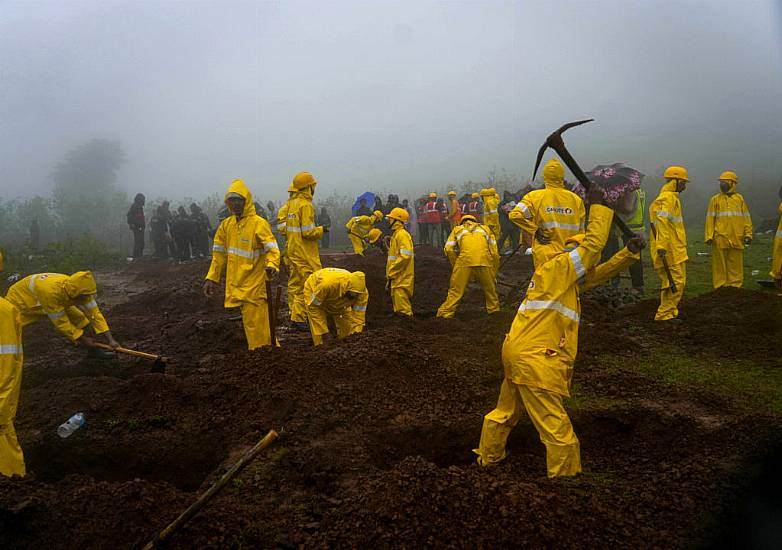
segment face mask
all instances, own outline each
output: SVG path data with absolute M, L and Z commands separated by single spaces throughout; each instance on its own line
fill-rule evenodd
M 719 185 L 720 189 L 723 193 L 727 193 L 730 187 L 729 183 L 720 181 Z

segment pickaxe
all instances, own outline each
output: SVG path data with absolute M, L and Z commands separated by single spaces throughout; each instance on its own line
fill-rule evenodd
M 566 148 L 562 137 L 562 133 L 571 128 L 577 126 L 593 121 L 595 119 L 586 119 L 565 124 L 546 138 L 546 140 L 539 150 L 533 174 L 533 180 L 547 148 L 554 149 L 566 165 L 587 191 L 590 187 L 591 183 L 576 161 Z M 636 235 L 618 216 L 614 216 L 613 221 L 620 230 L 626 239 L 632 238 Z
M 669 283 L 669 287 L 672 293 L 677 293 L 677 287 L 672 276 L 667 259 L 664 255 L 660 257 Z M 651 231 L 656 240 L 657 236 L 656 228 L 654 223 L 650 223 Z

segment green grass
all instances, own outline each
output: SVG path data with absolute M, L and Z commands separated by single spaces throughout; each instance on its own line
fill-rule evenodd
M 690 237 L 688 247 L 689 260 L 686 267 L 687 279 L 684 296 L 690 298 L 712 291 L 711 258 L 711 246 L 705 245 L 701 239 L 695 240 Z M 769 235 L 756 235 L 752 244 L 745 249 L 744 266 L 744 288 L 755 290 L 762 290 L 754 281 L 758 279 L 768 279 L 770 269 L 773 237 Z M 659 279 L 652 266 L 648 248 L 643 253 L 645 293 L 646 298 L 658 298 L 660 285 Z M 698 252 L 707 252 L 709 256 L 698 256 Z M 629 280 L 623 279 L 621 284 L 630 285 Z M 751 274 L 753 270 L 760 271 L 756 276 Z
M 669 385 L 696 385 L 705 387 L 723 396 L 752 411 L 761 412 L 782 413 L 782 369 L 770 367 L 760 367 L 748 360 L 717 360 L 712 357 L 691 354 L 675 348 L 664 348 L 647 357 L 612 356 L 605 359 L 611 367 L 649 375 Z

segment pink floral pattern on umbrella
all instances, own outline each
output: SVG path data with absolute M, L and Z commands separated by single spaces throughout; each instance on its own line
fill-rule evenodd
M 624 195 L 640 188 L 644 174 L 622 163 L 617 163 L 610 165 L 599 165 L 585 173 L 592 184 L 597 185 L 604 191 L 605 198 L 609 203 L 614 204 Z M 580 194 L 576 189 L 572 190 L 584 198 L 586 194 L 581 185 Z

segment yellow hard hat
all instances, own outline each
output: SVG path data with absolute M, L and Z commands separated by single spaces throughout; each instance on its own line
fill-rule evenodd
M 497 192 L 495 188 L 491 187 L 488 191 L 492 194 L 497 194 Z
M 721 181 L 728 181 L 733 183 L 736 184 L 738 183 L 738 179 L 736 173 L 731 171 L 726 171 L 722 173 L 721 173 L 719 177 L 720 182 Z
M 476 223 L 477 223 L 477 219 L 473 215 L 469 214 L 462 216 L 460 221 L 463 222 L 468 221 L 472 221 Z
M 299 172 L 293 179 L 291 185 L 288 190 L 299 191 L 308 187 L 317 185 L 317 182 L 312 174 L 308 172 Z
M 447 195 L 450 196 L 456 196 L 456 192 L 452 190 L 451 190 L 449 191 L 448 191 Z
M 390 219 L 399 221 L 406 224 L 409 219 L 409 214 L 406 210 L 402 208 L 397 207 L 392 209 L 390 213 L 386 216 Z
M 689 181 L 687 169 L 681 166 L 669 166 L 664 172 L 663 177 L 666 179 L 672 179 L 685 181 Z
M 434 192 L 430 192 L 428 196 L 428 198 L 432 199 L 436 199 L 437 198 L 437 194 Z
M 367 240 L 371 243 L 375 243 L 381 236 L 382 235 L 382 231 L 380 229 L 374 228 L 369 231 L 369 232 L 367 236 Z
M 383 214 L 382 211 L 378 210 L 373 211 L 373 215 L 376 220 L 380 220 L 383 218 Z
M 471 195 L 471 198 L 476 199 L 480 197 L 479 193 L 475 192 L 474 191 Z
M 480 195 L 482 196 L 486 196 L 493 195 L 493 191 L 491 189 L 487 188 L 484 188 L 480 190 Z

